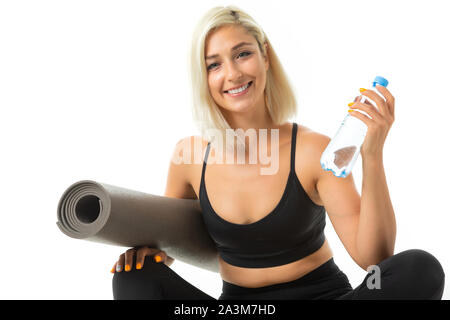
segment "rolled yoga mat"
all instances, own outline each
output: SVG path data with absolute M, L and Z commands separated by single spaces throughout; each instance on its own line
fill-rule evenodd
M 113 245 L 129 247 L 146 246 L 157 248 L 164 251 L 173 258 L 195 266 L 218 273 L 218 252 L 203 222 L 199 200 L 189 199 L 180 199 L 154 195 L 89 180 L 82 180 L 71 185 L 63 194 L 59 201 L 57 211 L 57 224 L 61 231 L 69 237 Z

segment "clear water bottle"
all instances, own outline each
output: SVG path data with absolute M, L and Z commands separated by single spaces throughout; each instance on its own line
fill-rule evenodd
M 332 172 L 337 177 L 345 178 L 351 171 L 359 155 L 361 146 L 364 141 L 367 131 L 367 125 L 359 119 L 347 114 L 334 137 L 330 142 L 324 151 L 321 157 L 320 162 L 323 169 Z M 389 81 L 378 75 L 373 81 L 371 89 L 378 93 L 381 97 L 382 96 L 375 88 L 376 84 L 387 87 Z M 362 96 L 360 102 L 363 102 L 367 99 L 366 96 Z M 361 110 L 357 110 L 367 116 L 369 115 Z

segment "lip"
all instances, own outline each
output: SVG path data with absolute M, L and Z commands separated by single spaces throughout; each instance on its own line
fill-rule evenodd
M 250 85 L 245 90 L 241 92 L 236 94 L 232 94 L 228 92 L 226 92 L 224 93 L 231 97 L 236 97 L 241 96 L 247 93 L 252 86 L 253 85 L 253 81 L 249 81 Z M 245 85 L 244 83 L 243 85 L 242 85 L 238 87 L 235 88 L 239 88 Z M 232 90 L 231 88 L 230 90 Z
M 242 84 L 238 86 L 231 88 L 228 89 L 223 92 L 227 93 L 227 91 L 234 90 L 239 88 L 249 83 L 249 82 L 253 82 L 252 81 L 248 81 L 248 82 Z

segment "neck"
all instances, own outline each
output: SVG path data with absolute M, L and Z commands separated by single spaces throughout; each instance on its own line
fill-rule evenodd
M 223 115 L 230 127 L 234 132 L 235 136 L 240 135 L 242 139 L 241 138 L 242 147 L 245 147 L 245 155 L 248 156 L 251 147 L 259 150 L 260 144 L 260 140 L 264 139 L 261 141 L 270 151 L 272 142 L 278 144 L 278 139 L 282 126 L 274 123 L 269 114 L 265 102 L 264 95 L 263 93 L 253 107 L 240 111 L 232 111 L 220 108 Z M 275 138 L 276 142 L 272 141 L 273 133 L 274 129 L 279 131 Z M 237 147 L 237 143 L 233 144 L 235 151 Z M 239 140 L 235 138 L 237 142 Z
M 274 122 L 269 115 L 265 101 L 264 94 L 261 94 L 254 106 L 238 111 L 232 111 L 222 108 L 220 108 L 223 115 L 226 120 L 231 128 L 235 130 L 241 129 L 245 132 L 249 129 L 253 129 L 257 131 L 260 129 L 272 129 L 280 127 L 276 126 Z

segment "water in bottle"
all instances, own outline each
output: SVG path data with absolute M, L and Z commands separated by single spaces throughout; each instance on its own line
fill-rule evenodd
M 367 125 L 359 119 L 347 114 L 341 124 L 337 132 L 324 151 L 321 157 L 320 162 L 323 169 L 332 172 L 337 177 L 345 178 L 351 171 L 359 155 L 361 146 L 364 141 L 367 130 Z M 373 82 L 371 89 L 378 93 L 381 97 L 382 96 L 375 88 L 376 84 L 387 87 L 388 82 L 384 77 L 376 76 Z M 366 100 L 366 96 L 362 96 L 360 102 L 364 102 Z M 362 112 L 364 115 L 369 116 L 364 111 L 358 110 L 358 112 Z

